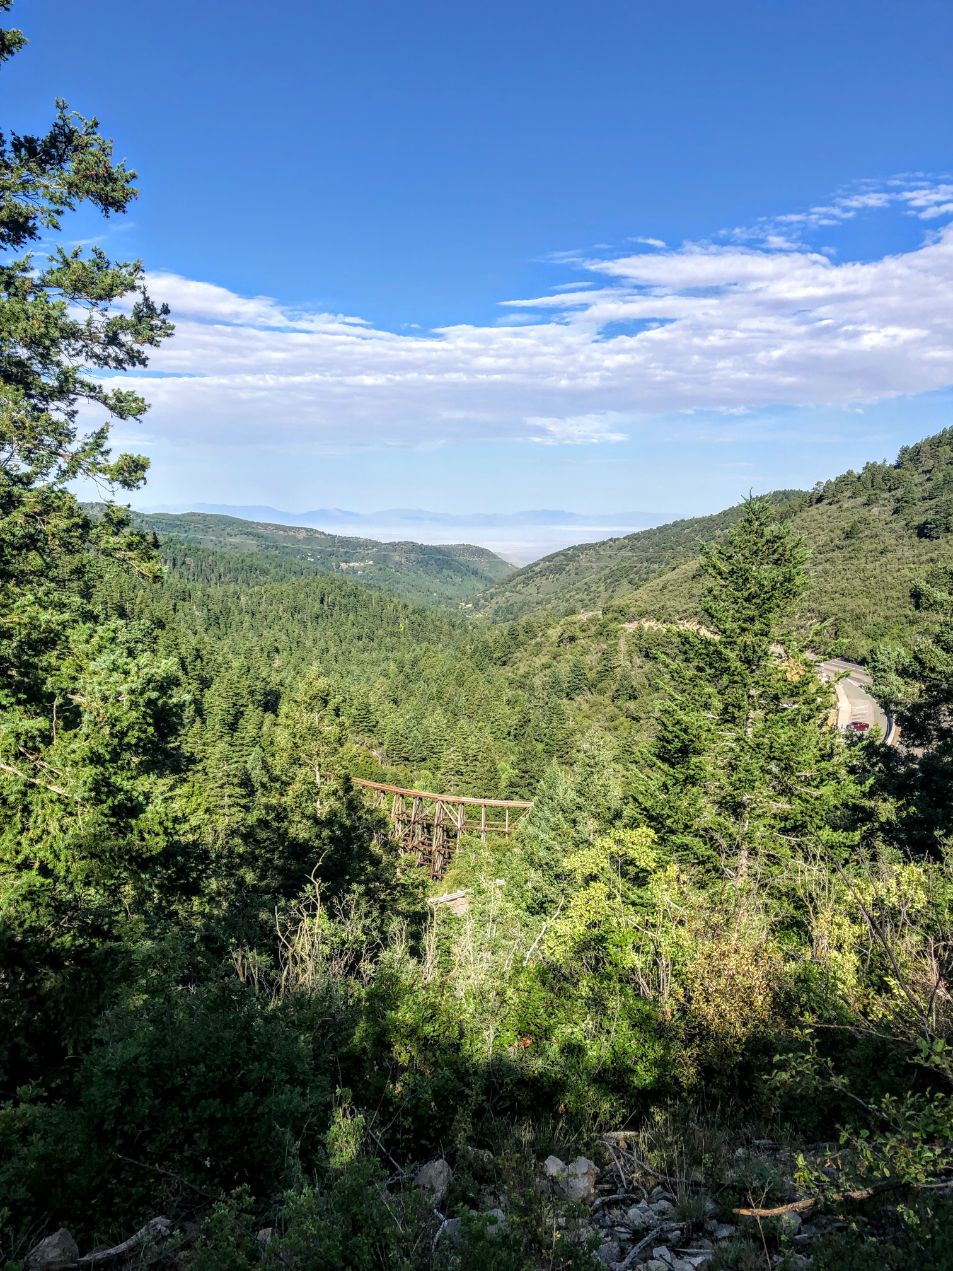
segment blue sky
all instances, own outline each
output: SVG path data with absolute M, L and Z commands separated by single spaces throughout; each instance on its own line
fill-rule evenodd
M 3 72 L 5 120 L 22 129 L 43 124 L 55 95 L 96 114 L 141 175 L 142 198 L 105 236 L 110 253 L 142 256 L 178 322 L 178 335 L 155 359 L 144 389 L 155 405 L 139 430 L 121 438 L 154 458 L 147 503 L 268 503 L 287 508 L 427 506 L 446 511 L 551 506 L 583 510 L 710 511 L 750 490 L 810 483 L 953 422 L 953 7 L 945 0 L 775 0 L 456 3 L 286 0 L 269 11 L 251 3 L 20 0 L 11 16 L 32 42 Z M 71 233 L 101 232 L 82 216 Z

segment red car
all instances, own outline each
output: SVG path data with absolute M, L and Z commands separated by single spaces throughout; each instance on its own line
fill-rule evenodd
M 858 733 L 863 733 L 869 730 L 871 726 L 868 722 L 858 721 L 852 721 L 847 726 L 847 731 Z

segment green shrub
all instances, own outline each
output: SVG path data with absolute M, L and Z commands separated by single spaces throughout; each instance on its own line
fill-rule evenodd
M 262 1001 L 235 980 L 204 984 L 191 991 L 175 989 L 113 1009 L 103 1020 L 96 1043 L 76 1070 L 74 1104 L 47 1107 L 33 1099 L 8 1104 L 0 1114 L 0 1142 L 10 1150 L 0 1174 L 14 1225 L 42 1212 L 80 1234 L 98 1238 L 122 1238 L 147 1215 L 207 1202 L 246 1184 L 256 1197 L 273 1195 L 289 1187 L 316 1158 L 330 1114 L 333 1092 L 326 1070 L 332 1057 L 314 1046 L 313 1019 L 299 1004 Z

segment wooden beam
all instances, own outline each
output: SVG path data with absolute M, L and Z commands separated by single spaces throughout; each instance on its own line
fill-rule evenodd
M 439 800 L 446 804 L 457 804 L 478 807 L 484 804 L 489 807 L 507 808 L 525 810 L 532 808 L 533 801 L 507 800 L 436 793 L 404 788 L 352 777 L 353 784 L 363 788 L 411 798 L 416 797 L 432 800 Z

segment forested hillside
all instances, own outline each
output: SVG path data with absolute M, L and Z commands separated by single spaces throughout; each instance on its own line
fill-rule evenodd
M 515 675 L 507 665 L 506 640 L 453 614 L 442 615 L 332 576 L 261 581 L 254 571 L 256 558 L 205 549 L 177 558 L 164 585 L 158 590 L 109 570 L 99 585 L 111 604 L 161 630 L 160 649 L 177 663 L 198 713 L 190 734 L 197 758 L 205 753 L 206 720 L 221 698 L 234 702 L 231 727 L 259 738 L 283 702 L 311 683 L 311 691 L 323 696 L 329 731 L 335 740 L 325 766 L 359 775 L 469 794 L 520 797 L 531 792 L 548 760 L 571 749 L 571 703 L 544 680 Z M 215 784 L 215 771 L 207 768 L 205 779 Z
M 201 547 L 241 554 L 248 558 L 248 570 L 260 578 L 335 573 L 353 579 L 366 586 L 425 603 L 446 605 L 458 602 L 513 572 L 513 567 L 487 549 L 468 544 L 430 545 L 408 542 L 380 542 L 370 539 L 337 535 L 310 528 L 245 521 L 234 517 L 197 513 L 173 514 L 133 514 L 132 523 L 143 532 L 154 532 L 163 544 L 163 555 L 172 562 L 182 559 L 188 547 Z
M 124 612 L 161 631 L 160 648 L 175 660 L 199 715 L 191 734 L 197 759 L 203 754 L 203 719 L 222 694 L 243 703 L 234 722 L 249 711 L 254 733 L 309 676 L 319 679 L 337 741 L 326 764 L 362 777 L 485 797 L 530 798 L 551 760 L 569 761 L 591 729 L 601 732 L 608 755 L 628 755 L 651 735 L 659 691 L 657 668 L 665 655 L 666 633 L 638 626 L 628 629 L 612 614 L 552 623 L 531 619 L 498 628 L 476 623 L 461 614 L 441 614 L 335 577 L 285 577 L 285 563 L 263 565 L 258 557 L 207 548 L 179 551 L 167 541 L 168 573 L 160 589 L 110 569 L 100 579 L 96 591 Z
M 927 613 L 909 605 L 910 593 L 929 572 L 949 561 L 953 539 L 953 428 L 902 450 L 895 463 L 870 463 L 859 473 L 849 473 L 817 487 L 793 513 L 793 523 L 809 547 L 809 580 L 799 618 L 803 632 L 819 627 L 817 639 L 825 649 L 865 662 L 881 643 L 906 642 L 931 621 Z M 617 596 L 613 609 L 624 618 L 656 617 L 664 621 L 698 615 L 702 581 L 701 567 L 697 560 L 661 575 L 630 593 Z
M 924 624 L 923 614 L 909 606 L 910 590 L 932 569 L 949 559 L 953 530 L 953 428 L 904 449 L 893 463 L 870 462 L 860 473 L 849 472 L 802 495 L 791 491 L 771 498 L 805 541 L 809 550 L 807 586 L 798 620 L 805 635 L 816 626 L 824 649 L 865 661 L 880 642 L 908 639 Z M 644 618 L 666 621 L 698 618 L 702 585 L 699 549 L 718 540 L 740 514 L 737 507 L 713 517 L 675 523 L 616 540 L 569 549 L 529 566 L 475 599 L 474 606 L 496 620 L 537 611 L 562 614 L 605 608 L 621 621 Z
M 953 1266 L 953 567 L 949 554 L 949 433 L 798 500 L 750 500 L 727 516 L 698 564 L 682 566 L 697 625 L 625 622 L 624 611 L 482 624 L 323 572 L 285 542 L 239 527 L 237 543 L 157 541 L 118 502 L 146 481 L 147 459 L 110 450 L 110 424 L 84 432 L 87 417 L 133 426 L 148 405 L 121 380 L 174 332 L 169 311 L 150 296 L 142 263 L 112 261 L 97 247 L 50 248 L 75 206 L 120 215 L 137 189 L 96 124 L 60 107 L 49 135 L 0 138 L 0 1262 L 11 1270 L 87 1266 L 184 1270 L 600 1271 L 944 1269 Z M 840 733 L 802 632 L 819 583 L 808 561 L 896 540 L 922 545 L 883 570 L 901 635 L 876 651 L 877 690 L 899 720 L 906 749 Z M 464 834 L 439 878 L 350 780 L 360 772 L 483 795 L 521 794 L 534 804 L 512 836 Z M 666 565 L 700 545 L 698 527 L 655 539 Z M 77 477 L 114 494 L 90 515 L 72 493 Z M 18 32 L 1 31 L 0 63 L 23 44 Z M 844 606 L 849 631 L 873 621 Z
M 532 612 L 563 616 L 576 611 L 597 609 L 623 592 L 648 581 L 686 561 L 695 561 L 701 548 L 716 539 L 739 518 L 741 505 L 713 515 L 680 520 L 618 538 L 574 545 L 529 564 L 474 599 L 474 613 L 498 621 L 507 621 Z M 769 496 L 779 507 L 803 497 L 799 491 L 788 491 Z

